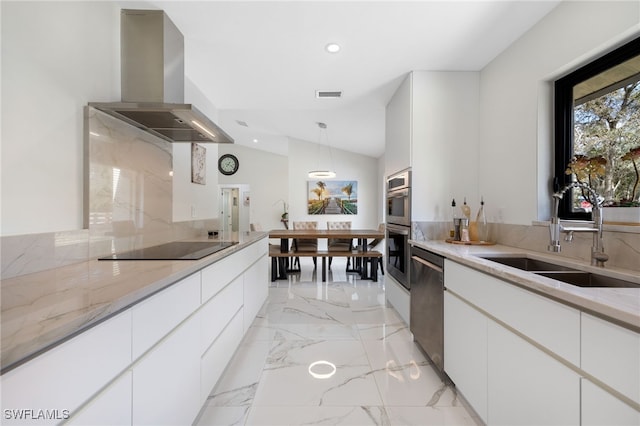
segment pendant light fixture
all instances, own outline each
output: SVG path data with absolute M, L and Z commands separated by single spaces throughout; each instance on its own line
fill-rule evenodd
M 329 157 L 331 168 L 333 168 L 333 161 L 332 156 L 331 147 L 328 140 L 327 127 L 326 123 L 321 122 L 317 122 L 319 129 L 320 134 L 319 136 L 318 153 L 317 158 L 319 164 L 320 154 L 320 150 L 322 143 L 322 137 L 323 133 L 324 133 L 327 144 L 329 151 Z M 310 171 L 308 175 L 309 178 L 318 179 L 327 179 L 336 177 L 336 173 L 330 169 L 320 169 L 318 166 L 318 169 Z

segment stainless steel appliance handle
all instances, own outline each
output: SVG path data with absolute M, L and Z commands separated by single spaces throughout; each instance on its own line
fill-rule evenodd
M 386 227 L 388 231 L 389 230 L 395 233 L 403 235 L 409 235 L 409 231 L 408 227 L 404 226 L 395 226 L 392 224 L 387 223 Z
M 411 191 L 407 188 L 403 188 L 399 189 L 389 190 L 387 194 L 387 198 L 403 198 L 408 196 L 410 192 Z
M 443 268 L 440 267 L 432 263 L 417 256 L 412 256 L 411 259 L 416 261 L 431 269 L 438 271 L 438 272 L 443 273 Z

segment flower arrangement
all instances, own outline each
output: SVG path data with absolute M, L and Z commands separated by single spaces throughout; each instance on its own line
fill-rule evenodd
M 585 183 L 592 187 L 595 185 L 596 179 L 605 175 L 606 171 L 607 160 L 601 156 L 589 157 L 581 155 L 574 156 L 565 172 L 568 175 L 575 174 L 578 182 Z
M 607 181 L 607 160 L 601 156 L 588 157 L 584 155 L 575 155 L 568 165 L 565 173 L 568 175 L 574 174 L 578 182 L 586 184 L 593 188 L 600 188 L 599 193 L 609 193 L 605 187 L 605 181 Z M 629 207 L 640 206 L 640 202 L 638 200 L 637 191 L 640 180 L 640 172 L 636 160 L 640 161 L 640 146 L 630 149 L 630 150 L 619 158 L 623 161 L 631 161 L 635 174 L 635 178 L 633 187 L 628 198 L 614 199 L 612 195 L 613 191 L 611 189 L 609 197 L 605 200 L 604 205 L 613 207 L 620 206 Z M 613 187 L 610 183 L 609 188 Z

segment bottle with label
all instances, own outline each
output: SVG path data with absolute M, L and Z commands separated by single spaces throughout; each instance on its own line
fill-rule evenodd
M 476 218 L 476 222 L 478 237 L 479 241 L 489 242 L 489 230 L 484 209 L 484 202 L 482 196 L 481 198 L 480 207 L 477 214 Z
M 450 223 L 452 227 L 451 227 L 449 232 L 449 236 L 451 239 L 455 239 L 455 229 L 456 209 L 456 204 L 455 199 L 452 199 L 451 208 L 451 221 Z

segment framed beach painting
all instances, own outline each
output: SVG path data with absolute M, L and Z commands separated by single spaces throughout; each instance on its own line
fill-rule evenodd
M 324 214 L 333 215 L 355 215 L 358 211 L 357 204 L 358 198 L 357 185 L 357 181 L 332 180 L 328 181 L 313 180 L 308 182 L 308 214 L 313 215 L 320 215 Z

